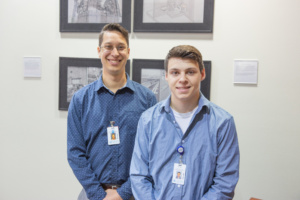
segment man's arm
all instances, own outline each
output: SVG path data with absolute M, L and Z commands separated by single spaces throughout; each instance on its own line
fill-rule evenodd
M 153 192 L 152 187 L 153 189 L 153 182 L 152 178 L 149 173 L 149 140 L 147 132 L 149 129 L 144 126 L 143 119 L 143 114 L 139 121 L 138 125 L 136 138 L 135 140 L 135 144 L 132 157 L 130 171 L 130 175 L 132 191 L 135 198 L 135 199 L 140 200 L 149 200 L 154 199 Z
M 123 200 L 122 198 L 116 190 L 112 189 L 107 189 L 106 191 L 107 195 L 106 196 L 103 200 Z
M 85 190 L 89 199 L 91 200 L 102 199 L 106 196 L 106 193 L 103 188 L 102 188 L 88 162 L 86 156 L 86 147 L 83 135 L 84 134 L 82 129 L 81 122 L 81 108 L 76 99 L 76 95 L 74 95 L 71 101 L 68 111 L 67 139 L 67 147 L 68 161 L 75 175 Z
M 207 193 L 205 193 L 201 200 L 229 200 L 233 198 L 234 194 L 234 190 L 239 178 L 239 151 L 237 135 L 235 125 L 232 117 L 225 121 L 221 126 L 218 131 L 218 151 L 217 164 L 215 172 L 215 175 L 213 179 L 213 184 L 209 189 Z
M 122 197 L 123 200 L 129 199 L 132 195 L 131 181 L 129 177 L 128 180 L 124 183 L 123 183 L 121 187 L 117 189 L 118 194 Z M 151 107 L 157 103 L 156 96 L 151 92 L 152 93 L 148 93 L 147 100 L 148 104 L 146 109 L 147 109 Z
M 155 105 L 157 102 L 156 95 L 155 97 L 154 93 L 151 93 L 151 94 L 148 100 L 149 103 L 148 108 L 149 108 Z
M 131 184 L 130 178 L 128 178 L 127 181 L 122 184 L 121 187 L 116 190 L 113 190 L 116 191 L 120 197 L 124 200 L 126 200 L 130 199 L 132 195 Z M 108 197 L 111 193 L 112 194 L 113 191 L 112 192 L 111 190 L 109 194 L 106 190 L 107 194 Z

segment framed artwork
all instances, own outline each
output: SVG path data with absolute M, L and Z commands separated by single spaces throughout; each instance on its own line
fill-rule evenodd
M 74 93 L 81 88 L 99 79 L 102 72 L 102 64 L 100 59 L 94 58 L 78 58 L 64 57 L 60 57 L 59 60 L 59 110 L 68 110 L 69 104 Z M 130 75 L 130 60 L 128 60 L 126 64 L 126 72 Z
M 132 59 L 133 66 L 132 70 L 132 80 L 136 81 L 136 82 L 140 83 L 151 90 L 156 95 L 157 101 L 165 100 L 170 94 L 170 90 L 167 82 L 165 79 L 164 60 L 146 59 Z M 210 99 L 210 91 L 211 69 L 211 61 L 204 61 L 204 64 L 206 72 L 206 77 L 201 83 L 201 87 L 200 89 L 203 95 L 208 99 Z
M 155 95 L 157 99 L 157 101 L 160 101 L 166 99 L 170 94 L 170 92 L 168 84 L 166 80 L 165 79 L 164 60 L 144 59 L 133 59 L 132 62 L 133 62 L 132 73 L 132 80 L 142 84 L 144 86 L 150 89 Z
M 131 1 L 125 0 L 60 0 L 60 32 L 100 32 L 103 26 L 108 23 L 118 23 L 125 27 L 130 33 L 131 27 Z
M 133 32 L 171 32 L 194 33 L 212 33 L 213 29 L 213 22 L 214 0 L 135 0 L 134 3 L 134 23 Z

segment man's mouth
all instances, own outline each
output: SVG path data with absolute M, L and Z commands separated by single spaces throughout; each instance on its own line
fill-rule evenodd
M 117 59 L 111 60 L 113 59 L 108 59 L 109 63 L 113 65 L 119 64 L 121 60 L 115 60 Z
M 183 92 L 183 93 L 188 91 L 190 88 L 190 86 L 185 86 L 183 87 L 176 87 L 176 88 L 179 92 Z

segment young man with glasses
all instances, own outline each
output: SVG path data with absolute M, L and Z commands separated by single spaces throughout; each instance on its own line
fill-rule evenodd
M 107 24 L 103 28 L 100 34 L 99 39 L 98 53 L 102 63 L 103 70 L 100 79 L 79 90 L 74 95 L 70 103 L 68 115 L 68 134 L 67 143 L 68 161 L 75 175 L 84 188 L 77 199 L 84 200 L 84 199 L 97 200 L 102 199 L 107 200 L 132 199 L 131 183 L 129 177 L 129 170 L 138 120 L 142 112 L 156 103 L 155 95 L 147 88 L 137 83 L 130 80 L 128 74 L 125 73 L 125 66 L 130 54 L 128 35 L 128 31 L 118 24 Z
M 200 92 L 200 86 L 201 82 L 205 77 L 205 70 L 202 59 L 202 55 L 195 47 L 187 45 L 183 45 L 172 48 L 169 52 L 165 60 L 165 69 L 166 73 L 165 77 L 169 85 L 171 92 L 169 98 L 157 104 L 143 113 L 139 121 L 138 126 L 134 150 L 131 164 L 130 173 L 134 197 L 138 200 L 151 199 L 166 200 L 170 199 L 187 200 L 228 200 L 233 198 L 234 194 L 234 190 L 239 177 L 239 151 L 237 135 L 233 118 L 230 114 L 221 108 L 207 100 Z

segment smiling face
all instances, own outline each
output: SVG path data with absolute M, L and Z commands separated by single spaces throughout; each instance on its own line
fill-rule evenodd
M 167 72 L 165 76 L 170 88 L 171 92 L 171 105 L 180 105 L 183 103 L 186 105 L 197 105 L 200 97 L 200 85 L 201 81 L 205 79 L 205 69 L 203 68 L 201 72 L 197 62 L 190 59 L 186 59 L 175 57 L 169 59 L 168 64 Z
M 104 33 L 102 42 L 100 47 L 98 47 L 98 53 L 99 57 L 101 60 L 103 68 L 103 75 L 108 74 L 118 76 L 116 75 L 121 75 L 125 74 L 125 66 L 127 61 L 129 57 L 130 50 L 126 41 L 126 40 L 120 32 L 116 31 L 105 31 Z M 110 51 L 106 50 L 106 47 L 112 47 L 114 48 Z M 123 51 L 120 47 L 126 47 Z

